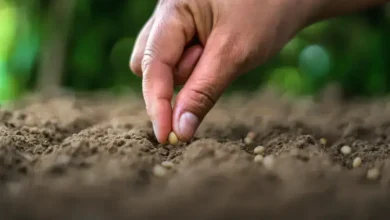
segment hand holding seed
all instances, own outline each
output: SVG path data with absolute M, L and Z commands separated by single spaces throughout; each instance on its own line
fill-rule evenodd
M 172 129 L 180 140 L 187 141 L 192 137 L 203 119 L 232 81 L 242 74 L 266 61 L 275 54 L 301 29 L 307 25 L 325 18 L 382 3 L 388 0 L 354 0 L 353 5 L 347 0 L 338 0 L 336 4 L 334 0 L 270 0 L 266 1 L 256 0 L 229 1 L 225 0 L 159 0 L 155 11 L 139 35 L 132 54 L 130 66 L 133 72 L 143 77 L 143 93 L 147 111 L 153 124 L 153 128 L 158 141 L 162 144 L 166 142 Z M 175 85 L 184 85 L 177 97 L 172 110 L 171 102 Z

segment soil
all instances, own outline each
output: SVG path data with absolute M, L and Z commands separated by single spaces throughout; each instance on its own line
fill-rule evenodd
M 321 97 L 293 99 L 268 90 L 258 94 L 224 97 L 207 116 L 192 141 L 174 146 L 157 144 L 142 101 L 139 97 L 83 96 L 65 96 L 48 99 L 32 97 L 8 109 L 3 107 L 0 112 L 0 219 L 237 219 L 387 219 L 390 213 L 390 164 L 388 159 L 390 152 L 390 102 L 387 98 L 346 100 L 341 97 L 325 93 Z M 263 163 L 255 163 L 253 149 L 260 145 L 265 147 Z M 377 168 L 380 174 L 377 179 L 367 179 L 367 170 Z M 361 166 L 353 169 L 352 162 L 357 156 L 363 160 Z M 344 156 L 339 150 L 346 145 L 353 150 L 350 154 Z M 244 141 L 249 132 L 256 134 L 251 144 Z M 172 161 L 173 168 L 161 168 L 162 161 Z

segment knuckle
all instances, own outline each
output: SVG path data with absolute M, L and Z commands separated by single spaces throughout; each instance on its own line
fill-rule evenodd
M 154 44 L 152 44 L 147 48 L 145 49 L 143 57 L 141 62 L 141 66 L 142 72 L 146 72 L 146 71 L 151 63 L 156 57 L 157 51 L 157 47 L 154 46 Z
M 190 88 L 189 89 L 190 93 L 189 98 L 193 103 L 193 108 L 195 108 L 193 111 L 201 113 L 202 111 L 203 113 L 205 109 L 211 109 L 215 104 L 217 99 L 214 94 L 216 94 L 214 87 L 208 83 L 202 83 L 202 82 L 197 85 Z

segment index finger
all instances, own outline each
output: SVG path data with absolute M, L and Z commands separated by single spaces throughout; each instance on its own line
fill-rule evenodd
M 172 129 L 172 108 L 171 103 L 174 87 L 174 79 L 173 72 L 183 53 L 186 44 L 192 37 L 194 33 L 188 24 L 183 24 L 183 19 L 179 17 L 179 14 L 169 10 L 169 7 L 161 7 L 157 11 L 155 21 L 151 30 L 146 46 L 142 63 L 143 74 L 143 93 L 148 114 L 151 119 L 157 140 L 161 143 L 165 143 L 169 134 Z

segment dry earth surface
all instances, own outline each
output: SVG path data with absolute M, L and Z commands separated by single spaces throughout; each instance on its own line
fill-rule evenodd
M 142 100 L 136 97 L 119 97 L 113 98 L 108 95 L 99 95 L 83 97 L 65 96 L 52 99 L 30 98 L 10 109 L 2 108 L 0 112 L 0 219 L 225 219 L 387 219 L 390 212 L 390 164 L 388 159 L 390 151 L 390 100 L 386 98 L 375 100 L 356 99 L 347 101 L 326 93 L 320 98 L 291 99 L 269 91 L 250 96 L 242 95 L 223 98 L 208 115 L 192 141 L 175 146 L 158 144 L 155 139 Z

